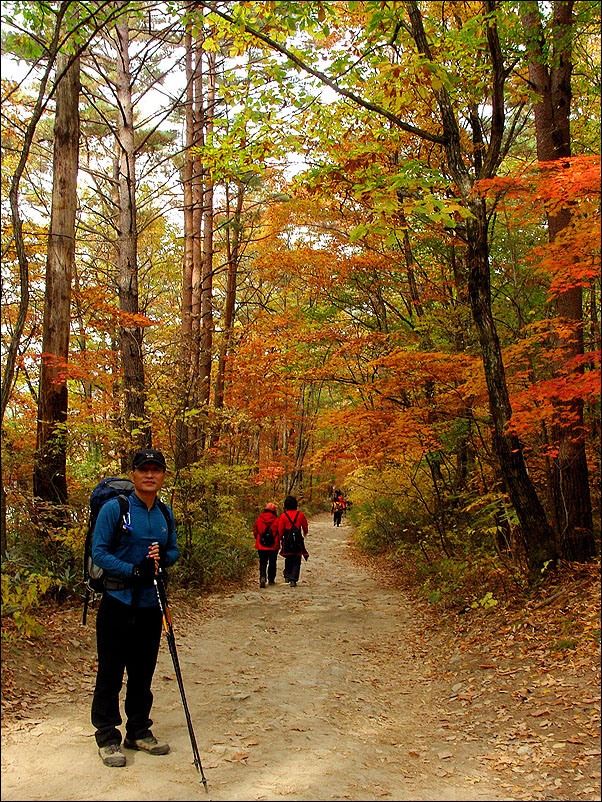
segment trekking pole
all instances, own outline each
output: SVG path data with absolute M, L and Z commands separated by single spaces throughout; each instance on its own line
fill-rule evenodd
M 179 663 L 170 612 L 168 604 L 163 580 L 160 575 L 155 577 L 154 585 L 162 615 L 163 623 L 175 672 L 177 679 L 185 714 L 194 758 L 194 764 L 201 775 L 203 785 L 208 794 L 207 782 L 203 770 L 185 694 L 182 676 Z
M 85 626 L 87 619 L 87 612 L 89 604 L 90 596 L 90 589 L 86 586 L 83 611 L 82 621 L 82 625 Z

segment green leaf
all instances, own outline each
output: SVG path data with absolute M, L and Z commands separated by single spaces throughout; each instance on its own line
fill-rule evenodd
M 349 239 L 351 243 L 355 243 L 367 234 L 369 230 L 368 226 L 364 224 L 361 224 L 351 231 Z

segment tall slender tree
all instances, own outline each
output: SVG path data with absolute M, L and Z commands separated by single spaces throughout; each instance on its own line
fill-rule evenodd
M 54 67 L 59 51 L 64 18 L 70 4 L 67 0 L 62 1 L 56 15 L 53 28 L 46 51 L 47 59 L 40 82 L 34 109 L 26 129 L 18 162 L 10 183 L 9 197 L 14 240 L 19 265 L 20 283 L 20 300 L 16 322 L 6 355 L 1 392 L 1 420 L 3 420 L 11 391 L 19 346 L 28 310 L 30 293 L 29 280 L 29 263 L 23 239 L 23 229 L 19 197 L 21 179 L 24 173 L 37 126 L 51 96 L 56 89 L 55 83 L 47 93 L 50 75 Z
M 479 338 L 489 398 L 489 405 L 493 426 L 494 446 L 505 484 L 521 525 L 531 577 L 536 580 L 544 563 L 557 558 L 554 535 L 534 486 L 527 472 L 521 444 L 517 436 L 507 431 L 512 412 L 499 338 L 492 311 L 488 232 L 488 214 L 485 200 L 473 191 L 474 179 L 489 178 L 495 174 L 501 158 L 505 129 L 504 84 L 507 73 L 503 60 L 495 18 L 499 5 L 495 0 L 484 0 L 483 10 L 490 15 L 487 24 L 487 41 L 491 72 L 491 128 L 488 146 L 475 162 L 476 174 L 471 175 L 463 156 L 460 127 L 448 90 L 443 86 L 433 89 L 441 117 L 447 166 L 462 199 L 471 214 L 466 223 L 468 286 L 471 310 Z M 418 52 L 433 63 L 433 53 L 425 32 L 422 15 L 418 3 L 413 0 L 407 4 L 413 36 Z M 476 131 L 478 141 L 484 138 Z
M 203 171 L 203 206 L 201 300 L 201 333 L 199 361 L 199 400 L 207 425 L 209 421 L 209 414 L 212 364 L 213 356 L 213 282 L 214 268 L 213 264 L 214 252 L 214 183 L 209 170 L 205 165 Z M 207 52 L 207 78 L 206 101 L 203 115 L 204 139 L 207 143 L 212 141 L 214 124 L 216 89 L 216 55 L 214 51 Z M 201 430 L 199 444 L 202 451 L 207 440 L 206 424 Z
M 178 469 L 192 461 L 189 451 L 189 426 L 186 413 L 190 406 L 195 380 L 192 357 L 193 324 L 192 313 L 194 257 L 194 217 L 193 184 L 194 157 L 192 149 L 194 144 L 194 56 L 191 29 L 191 22 L 188 18 L 184 37 L 186 93 L 185 108 L 185 149 L 182 176 L 184 232 L 184 240 L 182 274 L 181 326 L 181 340 L 179 358 L 179 374 L 180 400 L 176 426 L 176 438 L 175 461 Z
M 119 294 L 119 306 L 122 317 L 120 328 L 120 341 L 123 377 L 124 407 L 125 425 L 132 449 L 151 445 L 151 429 L 145 413 L 146 393 L 142 346 L 142 329 L 135 320 L 139 312 L 137 246 L 136 179 L 133 106 L 132 101 L 132 77 L 130 69 L 130 35 L 128 17 L 124 15 L 115 27 L 116 63 L 117 128 L 116 137 L 119 150 L 119 225 L 117 255 L 117 267 Z M 124 466 L 129 463 L 129 455 L 123 454 Z M 123 6 L 128 4 L 125 0 L 121 0 Z
M 539 99 L 534 106 L 537 157 L 540 162 L 547 163 L 572 156 L 570 126 L 573 20 L 574 0 L 556 0 L 552 4 L 551 32 L 548 38 L 544 31 L 543 16 L 537 0 L 520 3 L 529 60 L 529 80 Z M 551 511 L 562 555 L 568 560 L 588 560 L 595 555 L 595 549 L 588 469 L 585 447 L 585 434 L 582 401 L 554 399 L 556 423 L 550 433 L 555 452 L 551 459 L 549 478 L 551 490 Z M 567 361 L 584 354 L 583 326 L 583 302 L 581 286 L 574 286 L 557 294 L 555 298 L 555 314 L 569 327 L 563 326 L 564 335 L 557 337 L 556 345 Z M 570 209 L 566 207 L 547 218 L 549 239 L 552 243 L 571 223 Z
M 192 36 L 192 20 L 188 17 L 184 39 L 186 54 L 186 152 L 182 178 L 184 199 L 184 251 L 182 307 L 182 329 L 183 339 L 180 351 L 180 373 L 183 390 L 177 426 L 177 465 L 182 466 L 194 462 L 205 447 L 211 385 L 211 370 L 213 357 L 214 195 L 214 183 L 204 159 L 203 147 L 213 134 L 216 88 L 216 53 L 203 48 L 205 36 L 204 21 L 198 28 L 196 35 Z
M 33 477 L 34 495 L 45 501 L 64 505 L 67 499 L 66 464 L 67 435 L 66 426 L 68 408 L 67 365 L 69 356 L 71 284 L 75 250 L 75 225 L 77 202 L 77 183 L 80 125 L 79 116 L 80 73 L 79 57 L 69 62 L 69 54 L 61 53 L 57 58 L 57 74 L 65 72 L 57 88 L 54 132 L 52 208 L 47 253 L 42 353 L 38 399 L 37 446 Z
M 214 404 L 216 408 L 223 408 L 226 368 L 226 360 L 230 350 L 232 341 L 236 298 L 237 279 L 241 249 L 242 214 L 244 199 L 244 186 L 241 181 L 237 181 L 235 187 L 234 209 L 230 209 L 231 203 L 229 185 L 226 186 L 226 214 L 227 220 L 225 238 L 227 266 L 227 277 L 222 329 L 222 337 L 215 386 L 215 399 Z

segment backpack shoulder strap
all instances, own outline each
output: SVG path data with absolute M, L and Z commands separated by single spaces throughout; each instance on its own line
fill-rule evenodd
M 173 527 L 172 526 L 172 519 L 169 513 L 168 507 L 164 502 L 157 498 L 157 504 L 163 515 L 165 519 L 169 535 L 172 531 Z
M 129 513 L 130 507 L 129 498 L 120 493 L 117 497 L 120 509 L 120 514 L 113 533 L 112 551 L 117 547 L 124 531 L 129 532 L 124 520 L 125 516 Z M 168 531 L 172 532 L 172 520 L 170 516 L 169 511 L 165 503 L 157 498 L 157 504 L 165 519 Z
M 130 507 L 129 502 L 129 498 L 123 494 L 119 494 L 117 498 L 120 510 L 120 514 L 114 529 L 111 545 L 111 551 L 114 551 L 118 546 L 124 531 L 130 533 L 126 525 L 125 518 L 129 513 Z

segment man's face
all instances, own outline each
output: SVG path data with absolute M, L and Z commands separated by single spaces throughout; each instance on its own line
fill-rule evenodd
M 135 490 L 144 493 L 158 493 L 161 489 L 164 483 L 166 473 L 163 468 L 153 463 L 146 463 L 134 469 L 131 473 L 131 478 L 134 484 Z

